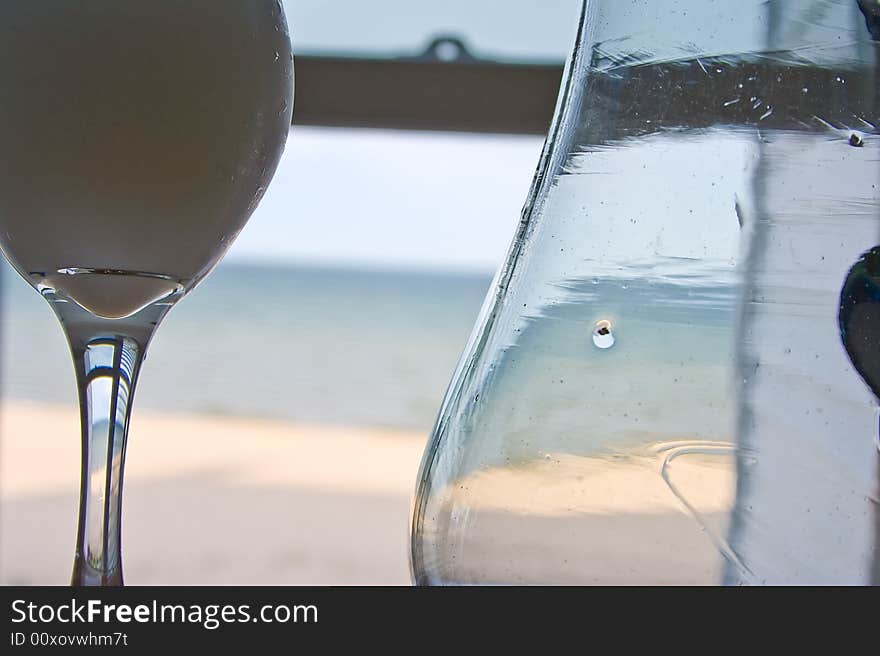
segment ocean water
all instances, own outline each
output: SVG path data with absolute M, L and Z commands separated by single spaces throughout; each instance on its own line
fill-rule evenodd
M 137 392 L 135 409 L 255 417 L 299 422 L 384 426 L 428 431 L 491 281 L 490 275 L 250 265 L 230 262 L 222 264 L 204 283 L 175 307 L 159 330 L 149 350 Z M 75 404 L 76 400 L 73 369 L 62 332 L 48 304 L 3 262 L 0 369 L 3 399 Z

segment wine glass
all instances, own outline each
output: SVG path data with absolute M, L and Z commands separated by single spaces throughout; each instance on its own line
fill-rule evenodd
M 293 64 L 288 30 L 281 0 L 88 0 L 8 0 L 0 4 L 0 244 L 0 249 L 15 269 L 47 299 L 61 323 L 72 352 L 81 408 L 82 472 L 78 534 L 72 583 L 76 585 L 121 585 L 121 496 L 128 424 L 139 371 L 153 333 L 174 304 L 200 282 L 218 262 L 261 200 L 283 152 L 292 112 Z
M 877 74 L 880 57 L 880 4 L 875 0 L 745 0 L 736 3 L 699 0 L 586 0 L 554 123 L 517 233 L 447 395 L 423 461 L 412 517 L 411 564 L 418 584 L 527 583 L 700 583 L 877 583 L 880 579 L 880 455 L 877 448 L 880 371 L 880 145 Z

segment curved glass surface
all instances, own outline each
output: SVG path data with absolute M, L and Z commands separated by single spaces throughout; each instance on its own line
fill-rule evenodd
M 865 381 L 875 381 L 877 266 L 869 252 L 880 239 L 880 140 L 876 130 L 878 5 L 872 1 L 746 2 L 588 0 L 551 133 L 515 240 L 447 395 L 423 463 L 413 515 L 412 567 L 419 584 L 482 583 L 866 583 L 876 581 L 879 567 L 877 399 Z

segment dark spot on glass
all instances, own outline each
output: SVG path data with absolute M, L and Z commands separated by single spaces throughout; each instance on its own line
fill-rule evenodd
M 863 254 L 850 270 L 844 282 L 841 292 L 839 310 L 839 325 L 842 342 L 854 367 L 874 394 L 880 399 L 880 245 Z
M 865 18 L 866 26 L 873 40 L 880 40 L 880 3 L 876 0 L 857 0 L 860 8 Z

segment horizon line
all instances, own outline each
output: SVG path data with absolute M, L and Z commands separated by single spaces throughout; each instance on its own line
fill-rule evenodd
M 229 266 L 258 268 L 309 269 L 363 272 L 414 274 L 483 277 L 492 278 L 495 274 L 495 268 L 475 266 L 446 266 L 432 263 L 422 264 L 411 262 L 382 262 L 366 260 L 348 260 L 332 258 L 316 258 L 260 257 L 245 255 L 229 255 L 217 266 Z

